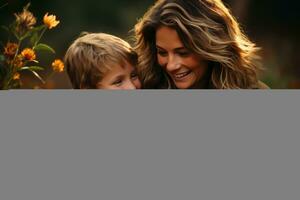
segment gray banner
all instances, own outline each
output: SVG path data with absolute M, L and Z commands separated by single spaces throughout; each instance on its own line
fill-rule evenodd
M 299 171 L 300 139 L 299 131 L 300 127 L 300 91 L 205 91 L 201 90 L 185 91 L 79 91 L 66 90 L 46 91 L 0 91 L 0 199 L 7 200 L 149 200 L 290 200 L 298 200 L 300 196 L 300 175 Z

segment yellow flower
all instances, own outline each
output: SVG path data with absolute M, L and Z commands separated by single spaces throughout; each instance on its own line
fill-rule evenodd
M 8 42 L 4 48 L 4 55 L 10 58 L 14 57 L 15 54 L 17 50 L 18 46 L 16 43 L 12 43 Z
M 36 23 L 36 19 L 33 14 L 29 11 L 28 12 L 28 8 L 30 4 L 28 4 L 23 10 L 23 12 L 16 14 L 15 13 L 17 27 L 16 25 L 16 31 L 22 34 L 28 30 L 32 29 L 33 27 Z
M 59 59 L 55 59 L 53 63 L 52 62 L 52 67 L 55 72 L 62 72 L 64 69 L 64 63 Z
M 20 74 L 18 72 L 14 74 L 13 79 L 14 80 L 19 80 L 20 78 Z
M 56 20 L 56 16 L 54 15 L 48 15 L 48 13 L 46 13 L 43 18 L 43 20 L 44 24 L 49 28 L 47 29 L 51 29 L 57 26 L 60 22 L 59 20 Z
M 24 65 L 23 60 L 23 56 L 22 55 L 18 55 L 14 60 L 13 65 L 17 67 L 18 68 L 20 68 Z
M 36 56 L 34 50 L 33 50 L 30 48 L 25 48 L 21 53 L 21 54 L 25 59 L 30 61 L 35 60 Z
M 10 65 L 17 68 L 21 68 L 24 64 L 23 60 L 23 56 L 19 54 L 20 55 L 16 56 L 17 57 L 11 60 L 8 60 L 6 61 L 8 65 Z

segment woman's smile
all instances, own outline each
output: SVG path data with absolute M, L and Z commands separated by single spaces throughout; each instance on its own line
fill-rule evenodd
M 185 79 L 186 77 L 187 79 L 187 77 L 191 72 L 191 70 L 188 70 L 186 71 L 174 74 L 173 77 L 175 80 L 181 81 Z

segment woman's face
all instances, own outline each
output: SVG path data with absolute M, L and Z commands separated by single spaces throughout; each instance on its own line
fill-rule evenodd
M 175 29 L 170 28 L 166 26 L 162 26 L 157 29 L 156 34 L 156 39 L 157 57 L 159 65 L 166 71 L 173 81 L 177 88 L 182 89 L 194 88 L 197 84 L 204 76 L 207 70 L 207 63 L 198 55 L 192 52 L 185 48 L 178 35 Z

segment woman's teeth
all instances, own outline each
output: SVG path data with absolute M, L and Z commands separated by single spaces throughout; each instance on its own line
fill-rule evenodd
M 187 72 L 179 73 L 174 75 L 175 78 L 179 79 L 184 77 L 190 73 L 188 70 Z

